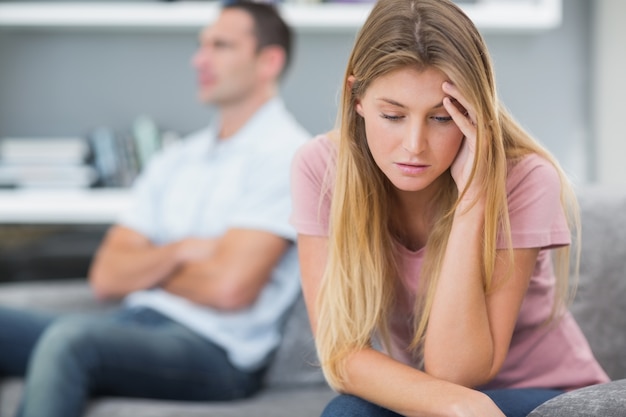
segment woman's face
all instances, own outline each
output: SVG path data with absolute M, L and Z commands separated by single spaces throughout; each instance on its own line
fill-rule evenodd
M 411 67 L 405 67 L 380 77 L 372 82 L 361 99 L 356 102 L 356 111 L 364 120 L 368 146 L 377 165 L 398 190 L 412 192 L 425 190 L 450 167 L 458 152 L 464 136 L 444 107 L 442 100 L 446 96 L 442 89 L 442 85 L 447 79 L 442 71 L 432 68 L 420 71 Z

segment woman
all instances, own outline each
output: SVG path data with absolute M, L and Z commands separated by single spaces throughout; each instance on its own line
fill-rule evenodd
M 609 381 L 567 309 L 570 231 L 579 229 L 574 195 L 557 161 L 513 120 L 497 99 L 491 62 L 484 41 L 470 20 L 452 2 L 440 0 L 379 0 L 359 33 L 345 75 L 339 129 L 302 147 L 293 164 L 293 223 L 297 230 L 303 289 L 323 371 L 331 387 L 342 393 L 325 408 L 324 416 L 524 416 L 541 403 L 569 389 Z M 560 254 L 553 269 L 552 251 Z

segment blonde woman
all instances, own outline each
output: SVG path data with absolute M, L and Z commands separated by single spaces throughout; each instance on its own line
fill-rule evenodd
M 357 38 L 344 79 L 339 128 L 302 146 L 293 163 L 293 224 L 297 230 L 303 289 L 323 371 L 330 385 L 340 393 L 325 409 L 323 416 L 473 416 L 480 417 L 525 416 L 537 405 L 567 390 L 608 381 L 567 308 L 570 235 L 578 231 L 576 205 L 570 186 L 556 160 L 511 118 L 497 98 L 493 71 L 486 45 L 472 22 L 452 2 L 441 0 L 378 0 Z

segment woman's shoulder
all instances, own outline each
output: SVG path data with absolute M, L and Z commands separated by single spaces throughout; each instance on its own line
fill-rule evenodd
M 296 154 L 295 160 L 297 164 L 303 164 L 303 163 L 312 167 L 323 168 L 325 169 L 331 160 L 333 160 L 336 154 L 336 142 L 333 138 L 333 131 L 316 136 L 302 145 L 301 145 Z
M 313 137 L 313 138 L 302 145 L 301 146 L 298 153 L 306 154 L 306 156 L 313 157 L 328 157 L 336 152 L 336 142 L 334 139 L 334 132 L 331 131 L 326 133 L 320 134 Z
M 550 160 L 540 154 L 534 153 L 530 153 L 509 162 L 507 180 L 507 187 L 509 191 L 523 184 L 528 185 L 535 184 L 547 186 L 553 186 L 560 187 L 560 178 L 558 170 Z

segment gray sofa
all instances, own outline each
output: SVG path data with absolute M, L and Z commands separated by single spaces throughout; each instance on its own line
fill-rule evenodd
M 285 334 L 281 345 L 275 355 L 266 375 L 266 389 L 252 398 L 236 402 L 214 403 L 190 403 L 121 398 L 99 398 L 92 401 L 85 416 L 92 417 L 236 417 L 242 416 L 273 417 L 318 417 L 326 403 L 335 395 L 326 384 L 320 369 L 315 365 L 316 357 L 307 315 L 302 296 L 293 307 L 284 328 Z M 8 283 L 0 285 L 0 304 L 41 309 L 52 311 L 88 313 L 108 310 L 116 306 L 96 301 L 84 280 L 66 280 L 68 281 Z M 13 417 L 21 393 L 22 381 L 16 377 L 0 382 L 0 417 Z
M 537 408 L 529 417 L 581 417 L 602 416 L 607 417 L 626 416 L 626 190 L 618 191 L 606 188 L 587 187 L 578 191 L 582 210 L 583 238 L 581 273 L 578 294 L 572 308 L 598 359 L 614 382 L 570 392 L 554 399 Z M 266 389 L 252 398 L 232 403 L 192 403 L 114 398 L 100 398 L 92 401 L 86 414 L 89 417 L 231 417 L 318 417 L 326 403 L 335 395 L 327 386 L 318 367 L 304 305 L 301 298 L 294 307 L 285 327 L 284 339 L 273 360 L 266 378 Z M 5 283 L 0 285 L 0 304 L 41 308 L 54 310 L 83 312 L 107 309 L 114 306 L 95 302 L 83 280 L 69 280 L 56 282 Z M 20 396 L 21 382 L 18 378 L 0 382 L 0 417 L 12 416 Z

